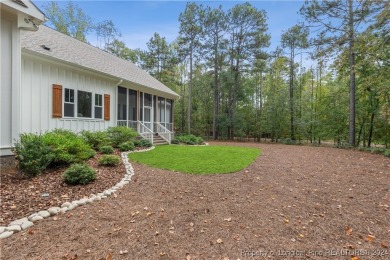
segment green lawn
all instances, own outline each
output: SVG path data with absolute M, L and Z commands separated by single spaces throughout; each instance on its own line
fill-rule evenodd
M 191 146 L 165 145 L 163 146 L 158 146 L 152 151 L 140 153 L 133 153 L 129 154 L 129 159 L 133 161 L 148 165 L 153 167 L 187 173 L 199 174 L 230 173 L 239 171 L 250 165 L 260 154 L 260 149 L 234 146 Z

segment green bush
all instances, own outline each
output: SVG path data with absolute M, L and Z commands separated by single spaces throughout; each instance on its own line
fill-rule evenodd
M 189 145 L 200 145 L 204 143 L 204 141 L 201 137 L 197 137 L 191 134 L 187 135 L 177 135 L 175 139 L 173 139 L 179 141 L 179 143 L 181 143 Z
M 129 141 L 124 143 L 123 143 L 119 145 L 119 150 L 122 151 L 133 151 L 135 147 L 133 142 Z
M 149 140 L 145 139 L 141 139 L 140 142 L 140 146 L 143 147 L 151 147 L 152 145 L 152 144 Z
M 100 152 L 104 154 L 110 154 L 114 153 L 114 148 L 111 146 L 107 145 L 105 146 L 101 146 L 99 149 Z
M 99 165 L 112 166 L 118 165 L 120 161 L 120 157 L 116 155 L 103 155 L 99 160 Z
M 390 149 L 386 149 L 383 154 L 387 157 L 390 157 Z
M 90 145 L 93 149 L 97 150 L 102 146 L 106 146 L 110 144 L 110 140 L 107 132 L 105 131 L 98 131 L 94 132 L 90 131 L 83 131 L 82 130 L 81 135 L 84 139 L 86 143 Z
M 171 144 L 179 144 L 180 143 L 178 139 L 174 138 L 176 139 L 172 139 L 171 142 Z
M 51 148 L 54 154 L 54 158 L 52 163 L 55 165 L 62 164 L 69 164 L 81 162 L 86 160 L 92 157 L 96 154 L 94 150 L 86 143 L 82 137 L 70 131 L 64 130 L 54 130 L 54 131 L 43 134 L 44 143 Z
M 134 129 L 123 126 L 117 126 L 115 127 L 109 127 L 107 130 L 108 136 L 111 143 L 116 147 L 117 147 L 121 144 L 130 141 L 132 141 L 138 134 Z
M 64 181 L 68 184 L 74 185 L 81 184 L 86 184 L 96 179 L 96 171 L 92 168 L 89 166 L 85 164 L 74 164 L 68 170 L 67 169 L 63 175 Z
M 15 144 L 15 148 L 13 149 L 15 156 L 15 158 L 18 162 L 18 167 L 25 173 L 32 176 L 35 176 L 42 173 L 52 162 L 55 156 L 50 146 L 47 145 L 44 141 L 44 137 L 40 134 L 20 134 L 20 140 Z
M 371 153 L 378 154 L 384 154 L 384 153 L 386 149 L 384 148 L 377 147 L 373 147 L 371 148 L 370 149 Z

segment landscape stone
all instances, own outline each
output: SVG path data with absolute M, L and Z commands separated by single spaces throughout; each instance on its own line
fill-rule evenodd
M 9 224 L 9 226 L 18 225 L 20 225 L 24 223 L 24 222 L 28 222 L 28 218 L 25 217 L 25 218 L 20 219 L 13 221 Z
M 48 209 L 48 213 L 49 211 L 50 215 L 54 215 L 59 214 L 57 213 L 61 210 L 60 209 L 59 207 L 52 207 Z
M 0 234 L 4 232 L 6 227 L 2 226 L 0 228 Z
M 28 218 L 29 221 L 31 221 L 31 217 L 32 218 L 35 216 L 37 216 L 37 213 L 35 213 L 31 214 Z
M 6 231 L 0 234 L 0 239 L 2 239 L 6 238 L 10 236 L 15 232 L 12 231 Z
M 7 227 L 6 226 L 6 231 L 10 231 L 17 232 L 21 231 L 21 226 L 19 225 L 11 225 Z
M 28 222 L 24 222 L 21 226 L 21 229 L 24 230 L 32 226 L 33 226 L 33 222 L 27 221 Z
M 29 220 L 32 222 L 34 222 L 44 219 L 42 216 L 38 215 L 34 216 Z
M 62 204 L 61 207 L 61 208 L 68 207 L 72 204 L 70 202 L 66 202 Z
M 45 211 L 40 211 L 39 210 L 38 215 L 44 218 L 46 218 L 50 216 L 50 213 L 49 212 L 44 210 Z

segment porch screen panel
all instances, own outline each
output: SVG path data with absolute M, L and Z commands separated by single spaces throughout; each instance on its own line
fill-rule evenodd
M 172 123 L 172 100 L 168 99 L 166 101 L 166 123 Z
M 143 121 L 143 112 L 144 104 L 143 106 L 144 102 L 144 93 L 142 92 L 140 92 L 140 121 Z
M 138 120 L 137 119 L 137 91 L 129 89 L 128 91 L 129 93 L 129 120 L 134 121 Z
M 158 105 L 159 121 L 161 123 L 165 123 L 165 99 L 161 97 L 159 97 L 158 100 Z
M 117 114 L 118 112 L 117 119 L 120 120 L 127 120 L 127 89 L 122 87 L 119 87 L 118 85 L 118 102 L 117 107 L 118 105 Z

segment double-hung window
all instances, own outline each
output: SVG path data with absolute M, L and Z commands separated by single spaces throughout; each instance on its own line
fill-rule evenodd
M 74 117 L 75 103 L 75 99 L 74 92 L 76 92 L 72 89 L 65 88 L 64 108 L 64 117 Z
M 95 99 L 94 114 L 95 118 L 100 119 L 102 119 L 103 113 L 102 114 L 103 108 L 103 99 L 101 94 L 95 94 Z

